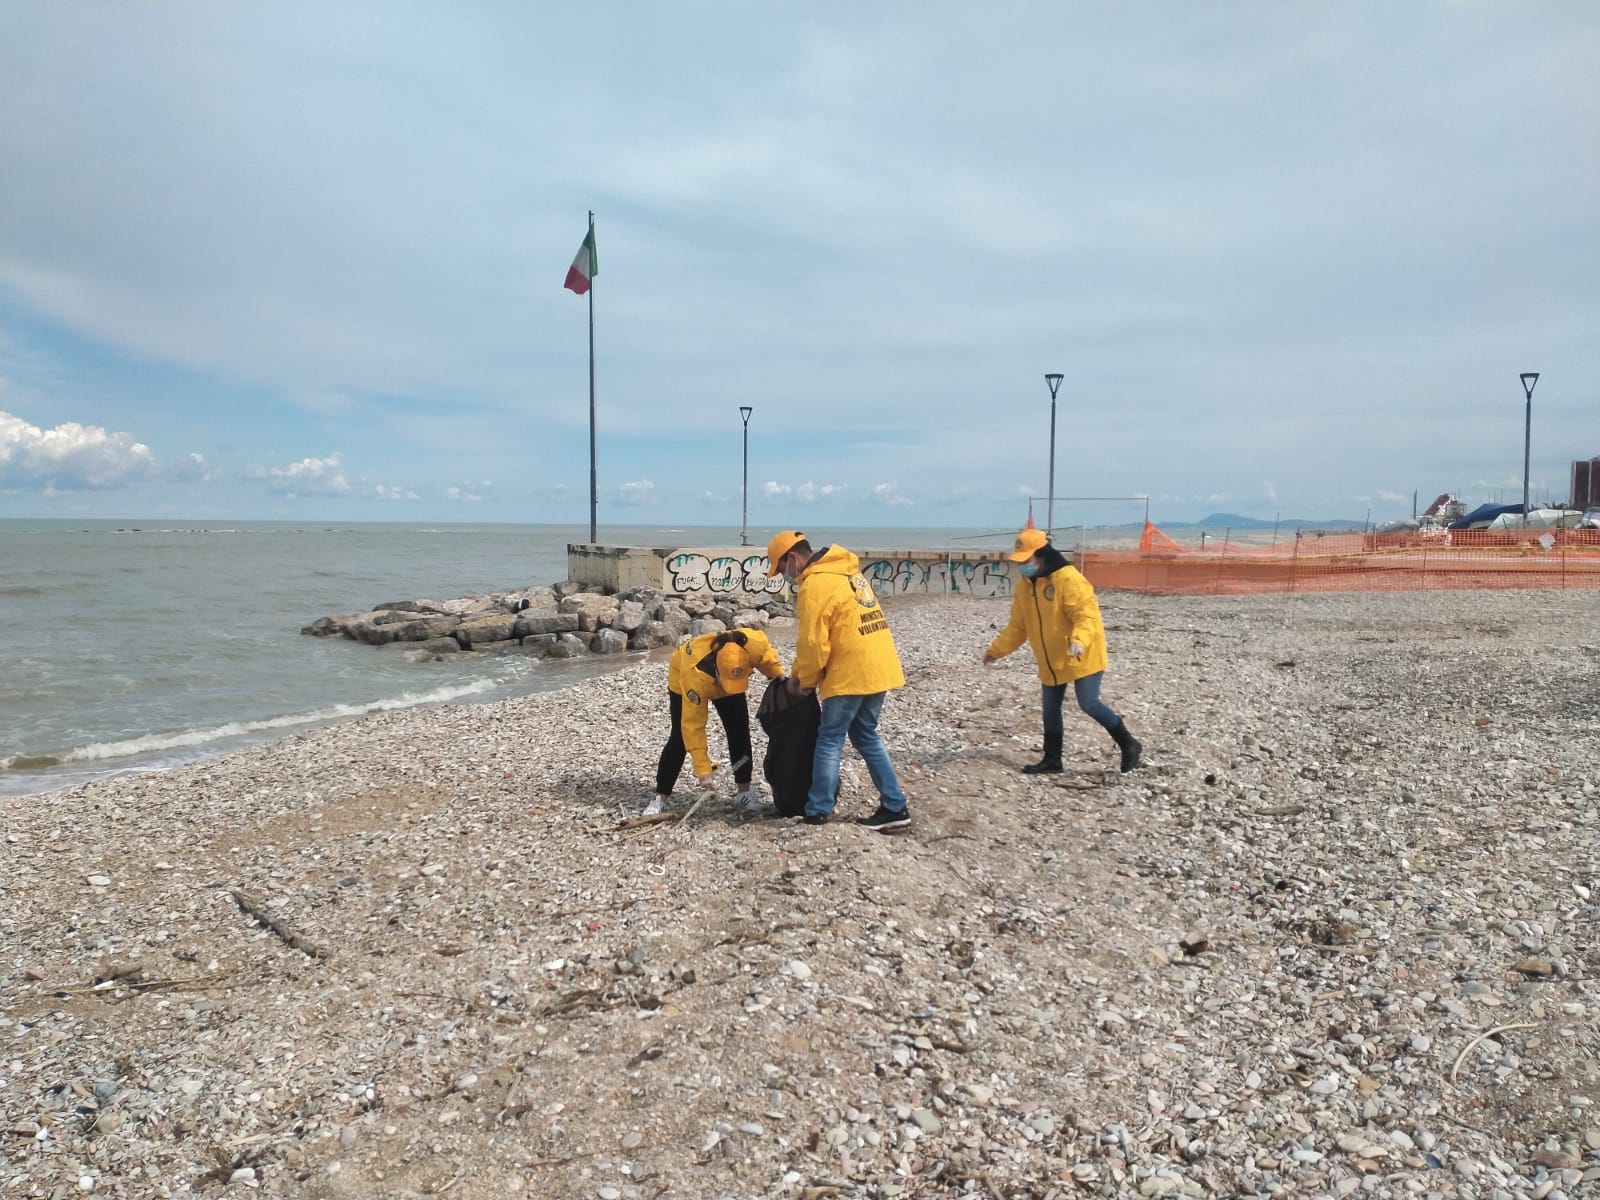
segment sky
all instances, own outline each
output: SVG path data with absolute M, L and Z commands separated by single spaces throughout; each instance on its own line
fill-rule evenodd
M 1535 370 L 1529 478 L 1535 498 L 1566 499 L 1571 460 L 1600 455 L 1600 5 L 1577 0 L 1488 2 L 768 3 L 8 2 L 0 6 L 0 516 L 586 523 L 590 517 L 589 300 L 561 287 L 593 210 L 599 254 L 593 298 L 598 524 L 740 524 L 748 404 L 748 526 L 1009 527 L 1050 496 L 1069 521 L 1078 497 L 1146 497 L 1157 524 L 1223 511 L 1268 519 L 1402 518 L 1440 493 L 1520 502 L 1527 400 L 1518 374 Z M 1053 407 L 1045 373 L 1064 376 Z

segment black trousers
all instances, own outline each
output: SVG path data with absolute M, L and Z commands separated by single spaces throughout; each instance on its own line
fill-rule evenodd
M 711 701 L 723 726 L 727 741 L 730 762 L 743 762 L 735 772 L 735 780 L 741 789 L 748 787 L 753 776 L 752 750 L 748 709 L 745 695 L 740 693 Z M 669 691 L 670 735 L 661 752 L 657 770 L 656 793 L 664 796 L 671 795 L 688 752 L 682 737 L 681 724 L 683 699 L 680 694 Z

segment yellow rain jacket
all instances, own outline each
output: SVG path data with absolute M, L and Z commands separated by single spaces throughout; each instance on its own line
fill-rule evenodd
M 682 697 L 680 730 L 686 748 L 690 753 L 695 774 L 702 777 L 711 773 L 713 767 L 708 754 L 706 731 L 709 701 L 746 692 L 751 668 L 759 669 L 768 679 L 779 679 L 784 673 L 781 661 L 764 632 L 752 629 L 740 629 L 746 638 L 746 645 L 725 644 L 716 656 L 716 675 L 707 675 L 699 666 L 709 653 L 717 633 L 705 633 L 684 642 L 672 654 L 669 665 L 669 691 Z
M 1046 685 L 1056 686 L 1101 672 L 1107 667 L 1107 650 L 1103 623 L 1093 587 L 1077 569 L 1066 564 L 1050 574 L 1033 579 L 1019 578 L 1016 582 L 1009 621 L 989 647 L 987 653 L 998 660 L 1028 641 L 1037 660 L 1039 680 Z M 1076 639 L 1085 649 L 1078 661 L 1069 657 L 1070 643 Z
M 800 574 L 796 594 L 798 630 L 794 674 L 803 687 L 817 687 L 822 700 L 838 695 L 870 695 L 902 687 L 906 682 L 889 627 L 874 592 L 860 571 L 856 555 L 835 545 L 814 556 Z

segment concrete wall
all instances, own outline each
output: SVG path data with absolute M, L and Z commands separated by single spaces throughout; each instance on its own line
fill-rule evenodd
M 640 585 L 673 594 L 755 595 L 784 593 L 786 585 L 782 578 L 766 578 L 768 563 L 764 550 L 748 547 L 677 547 L 657 548 L 568 545 L 569 577 L 580 583 L 616 591 Z M 989 597 L 1010 596 L 1017 569 L 1000 551 L 955 551 L 894 549 L 856 551 L 864 575 L 880 595 L 931 594 L 966 594 Z

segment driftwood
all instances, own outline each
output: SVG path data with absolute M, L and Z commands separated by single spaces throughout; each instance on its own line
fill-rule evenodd
M 697 812 L 704 800 L 715 793 L 715 788 L 705 790 L 690 808 L 683 815 L 680 824 L 685 823 Z M 728 768 L 730 775 L 734 774 L 750 761 L 747 755 L 742 757 Z
M 662 823 L 679 821 L 683 815 L 675 811 L 663 811 L 663 812 L 643 814 L 626 819 L 619 823 L 618 829 L 632 829 Z
M 1463 1063 L 1472 1050 L 1485 1040 L 1499 1033 L 1514 1029 L 1535 1027 L 1538 1022 L 1520 1022 L 1496 1026 L 1480 1034 L 1467 1043 L 1458 1057 L 1450 1073 L 1450 1079 L 1452 1083 L 1456 1082 L 1458 1073 Z
M 330 957 L 329 952 L 286 923 L 271 915 L 260 901 L 239 889 L 230 889 L 230 893 L 242 911 L 253 917 L 290 946 L 315 959 L 326 959 Z

